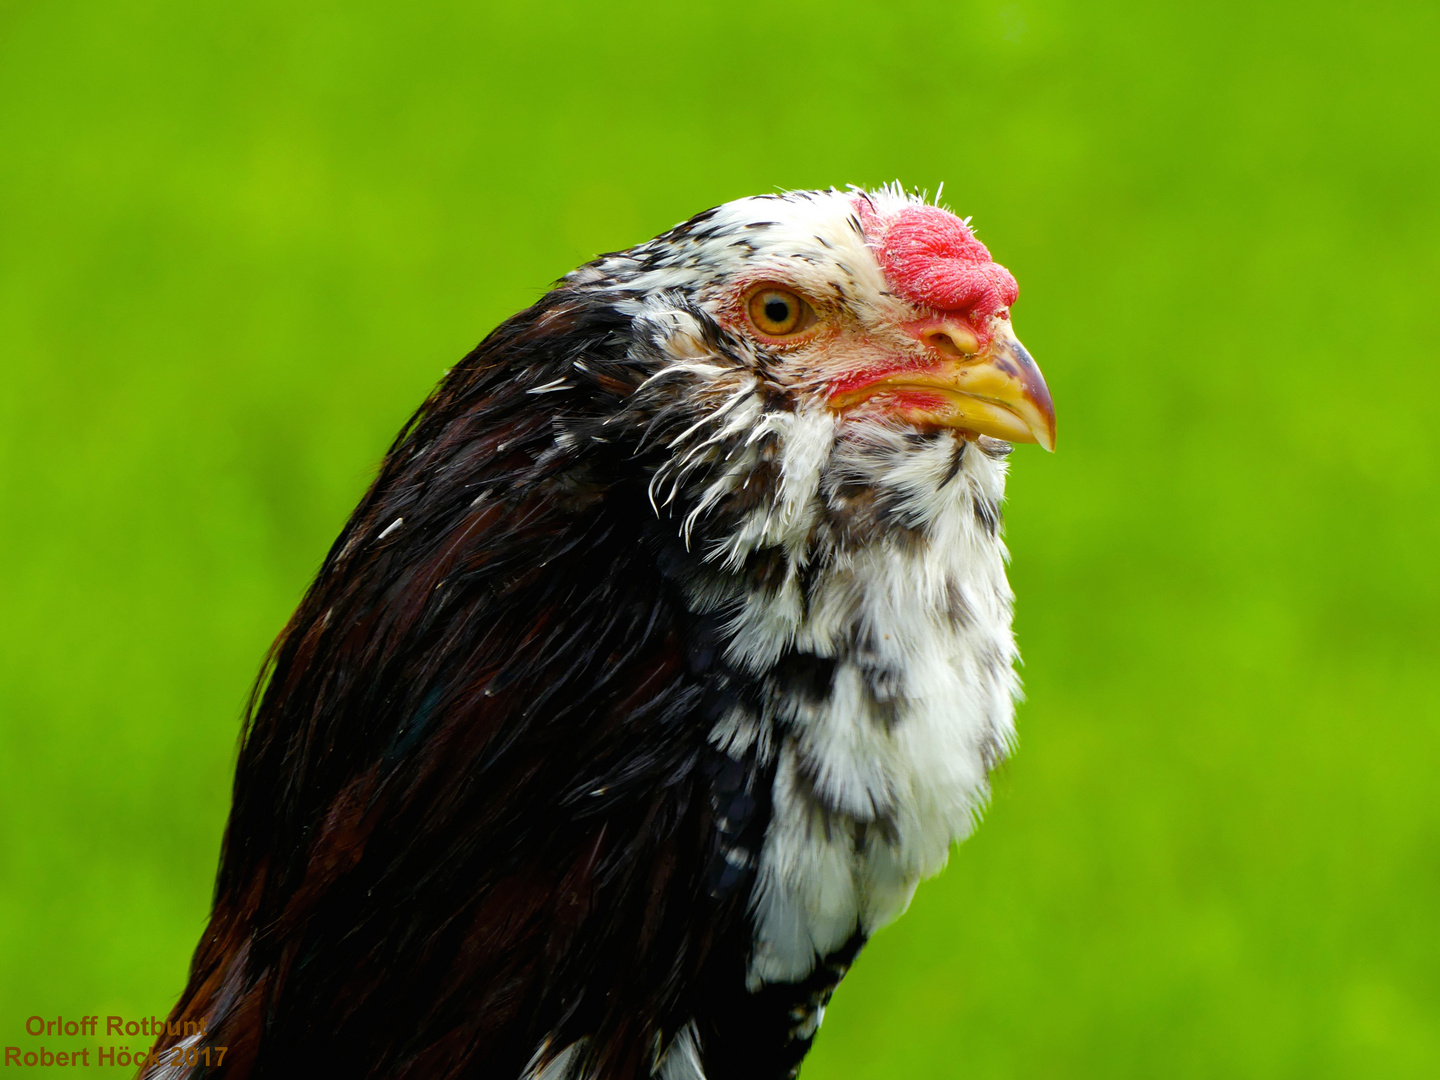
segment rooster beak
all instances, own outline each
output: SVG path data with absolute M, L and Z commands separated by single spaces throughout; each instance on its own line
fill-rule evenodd
M 1055 447 L 1056 421 L 1052 398 L 1041 372 L 1028 352 L 1015 335 L 1008 319 L 995 319 L 992 323 L 992 338 L 988 347 L 977 354 L 974 362 L 959 362 L 949 373 L 948 397 L 953 396 L 954 418 L 946 421 L 948 426 L 962 427 L 1011 442 L 1034 442 L 1052 453 Z
M 1031 442 L 1053 452 L 1057 427 L 1051 394 L 1036 364 L 1014 334 L 1008 318 L 991 319 L 989 343 L 982 348 L 974 331 L 966 323 L 946 321 L 928 324 L 919 337 L 939 357 L 938 362 L 922 368 L 901 369 L 831 397 L 830 407 L 842 409 L 882 392 L 897 398 L 897 410 L 913 419 L 1015 442 Z

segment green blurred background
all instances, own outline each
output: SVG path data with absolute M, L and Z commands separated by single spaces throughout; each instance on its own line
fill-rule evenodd
M 1008 516 L 1027 690 L 1020 753 L 999 775 L 990 817 L 900 923 L 878 935 L 836 997 L 805 1077 L 1440 1077 L 1440 714 L 1438 354 L 1440 350 L 1440 11 L 1434 3 L 960 3 L 434 4 L 2 1 L 0 31 L 0 1044 L 22 1044 L 29 1014 L 164 1014 L 178 992 L 207 908 L 242 703 L 255 670 L 398 427 L 445 368 L 495 324 L 591 254 L 634 243 L 711 204 L 768 189 L 892 181 L 944 192 L 1023 286 L 1015 318 L 1059 403 L 1059 453 L 1016 452 Z

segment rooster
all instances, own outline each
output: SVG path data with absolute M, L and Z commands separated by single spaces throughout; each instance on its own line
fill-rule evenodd
M 148 1076 L 467 1078 L 494 1080 L 762 1080 L 796 1076 L 832 993 L 868 937 L 904 910 L 920 880 L 937 872 L 986 804 L 989 772 L 1014 745 L 1015 653 L 999 506 L 1011 442 L 1055 443 L 1050 392 L 1010 325 L 1017 284 L 959 218 L 921 198 L 888 188 L 793 192 L 740 199 L 701 213 L 655 239 L 585 264 L 495 330 L 450 372 L 401 432 L 269 657 L 247 713 L 211 916 L 171 1020 L 205 1020 L 205 1036 L 161 1036 Z

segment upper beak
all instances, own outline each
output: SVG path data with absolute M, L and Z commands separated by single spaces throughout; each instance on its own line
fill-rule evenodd
M 945 347 L 937 348 L 938 362 L 919 369 L 901 369 L 831 398 L 831 407 L 842 408 L 885 390 L 923 394 L 922 403 L 910 409 L 929 422 L 1016 442 L 1033 442 L 1052 452 L 1055 446 L 1056 424 L 1052 397 L 1037 366 L 1013 332 L 1009 320 L 997 318 L 991 321 L 991 338 L 986 348 L 975 350 L 975 333 L 965 326 L 942 323 L 928 329 L 923 338 L 934 348 L 939 340 Z

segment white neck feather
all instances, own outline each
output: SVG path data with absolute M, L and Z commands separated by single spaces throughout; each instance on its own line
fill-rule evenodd
M 786 568 L 778 586 L 758 589 L 741 574 L 712 576 L 691 598 L 696 609 L 730 612 L 728 663 L 762 682 L 760 716 L 739 705 L 713 728 L 712 742 L 735 754 L 757 746 L 776 765 L 771 820 L 760 856 L 754 905 L 758 930 L 750 982 L 796 982 L 858 930 L 867 935 L 902 912 L 919 880 L 942 869 L 951 844 L 969 834 L 988 797 L 988 771 L 1014 745 L 1013 702 L 1018 691 L 1011 623 L 1012 595 L 1005 577 L 997 508 L 1006 478 L 1002 456 L 945 434 L 921 435 L 876 423 L 841 422 L 819 409 L 770 419 L 782 426 L 779 490 L 710 551 L 711 559 L 735 567 L 763 547 L 783 548 Z M 787 657 L 798 655 L 831 674 L 828 691 L 797 689 L 775 675 Z

